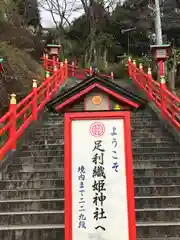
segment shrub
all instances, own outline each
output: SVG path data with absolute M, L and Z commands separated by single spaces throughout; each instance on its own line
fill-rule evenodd
M 114 77 L 120 79 L 126 78 L 128 77 L 128 73 L 127 66 L 126 67 L 123 63 L 119 62 L 119 63 L 110 64 L 109 63 L 107 67 L 100 67 L 99 69 L 101 73 L 102 71 L 102 73 L 110 75 L 112 71 L 114 73 Z

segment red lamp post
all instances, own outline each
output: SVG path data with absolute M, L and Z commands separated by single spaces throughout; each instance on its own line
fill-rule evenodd
M 169 58 L 170 54 L 170 44 L 165 44 L 163 45 L 151 45 L 150 47 L 155 58 L 158 64 L 159 68 L 159 74 L 160 78 L 165 76 L 165 61 Z
M 53 66 L 55 66 L 57 61 L 59 61 L 59 58 L 61 45 L 53 44 L 48 44 L 46 47 L 47 50 L 49 55 L 52 57 L 53 61 Z
M 4 72 L 3 71 L 3 66 L 2 66 L 4 59 L 0 57 L 0 73 Z

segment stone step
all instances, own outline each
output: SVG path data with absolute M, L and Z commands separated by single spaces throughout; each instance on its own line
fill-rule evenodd
M 137 112 L 133 112 L 132 111 L 131 116 L 133 119 L 138 117 L 143 118 L 148 118 L 149 119 L 150 118 L 157 119 L 157 117 L 155 113 L 154 112 L 146 111 L 148 112 L 144 111 L 139 111 Z
M 131 129 L 132 131 L 131 132 L 135 134 L 138 133 L 145 134 L 143 133 L 148 133 L 148 132 L 152 134 L 156 133 L 160 133 L 167 136 L 170 136 L 170 132 L 169 134 L 168 131 L 163 127 L 159 124 L 157 124 L 156 127 L 146 126 L 147 125 L 140 127 L 137 126 L 139 125 L 132 125 L 132 129 Z
M 166 239 L 174 237 L 179 237 L 180 235 L 180 222 L 167 222 L 161 221 L 163 222 L 138 222 L 137 225 L 137 238 L 149 238 L 147 237 L 156 238 L 161 238 Z
M 52 131 L 44 132 L 40 131 L 42 132 L 37 132 L 35 131 L 32 136 L 33 139 L 36 140 L 52 139 L 54 138 L 60 140 L 60 139 L 64 139 L 64 134 L 63 132 L 55 131 L 54 132 Z
M 36 171 L 40 170 L 42 171 L 44 169 L 59 169 L 64 168 L 64 163 L 60 162 L 57 159 L 55 163 L 55 161 L 51 163 L 40 163 L 26 164 L 28 163 L 24 164 L 17 164 L 7 165 L 6 170 L 7 171 L 10 173 L 11 172 L 17 171 L 26 172 L 27 170 L 30 171 Z
M 160 138 L 160 135 L 151 135 L 150 131 L 149 133 L 145 135 L 141 134 L 137 135 L 131 135 L 133 144 L 135 142 L 139 143 L 137 142 L 142 142 L 157 143 L 157 142 L 162 143 L 162 142 L 164 143 L 175 144 L 176 147 L 178 144 L 176 140 L 171 137 L 165 136 L 162 135 Z
M 149 134 L 147 133 L 154 134 L 167 134 L 166 130 L 163 128 L 157 127 L 157 124 L 156 127 L 145 126 L 139 127 L 134 125 L 134 127 L 132 124 L 132 131 L 131 131 L 133 135 L 142 134 Z M 36 129 L 32 135 L 33 136 L 46 136 L 48 135 L 53 136 L 57 136 L 57 137 L 62 135 L 63 134 L 64 136 L 64 127 L 60 128 L 44 128 Z
M 57 134 L 59 135 L 55 134 L 57 135 L 51 134 L 53 135 L 48 134 L 44 135 L 46 134 L 37 134 L 33 136 L 34 141 L 36 141 L 43 140 L 41 141 L 47 140 L 48 141 L 53 139 L 54 138 L 59 141 L 62 140 L 64 140 L 64 134 Z
M 138 122 L 143 124 L 144 123 L 145 125 L 149 123 L 150 124 L 153 122 L 158 122 L 158 125 L 160 125 L 160 121 L 159 123 L 158 120 L 157 116 L 145 115 L 144 116 L 138 115 L 134 116 L 136 115 L 131 115 L 131 123 L 133 123 Z
M 45 119 L 44 122 L 55 121 L 64 121 L 64 116 L 62 115 L 57 114 L 59 113 L 54 113 L 48 112 L 48 111 L 47 109 L 48 114 Z
M 49 118 L 49 120 L 55 120 L 55 119 L 59 120 L 63 120 L 64 118 L 57 113 L 48 112 L 48 117 L 47 115 L 46 122 Z
M 53 179 L 62 178 L 64 175 L 64 170 L 62 169 L 54 169 L 56 170 L 49 169 L 49 171 L 46 169 L 42 171 L 36 171 L 28 172 L 30 171 L 24 172 L 17 172 L 7 173 L 5 172 L 1 173 L 0 179 L 3 180 L 34 180 L 49 179 Z
M 64 156 L 62 155 L 56 155 L 52 156 L 27 156 L 21 157 L 23 156 L 15 158 L 15 162 L 20 164 L 24 164 L 24 163 L 28 164 L 32 164 L 39 163 L 37 164 L 44 163 L 57 163 L 57 161 L 62 162 L 64 162 Z
M 38 135 L 44 136 L 48 135 L 53 136 L 58 136 L 56 137 L 64 135 L 64 128 L 60 129 L 48 129 L 48 128 L 45 130 L 46 129 L 42 130 L 44 129 L 35 130 L 32 135 L 33 136 L 40 136 Z
M 5 240 L 51 240 L 64 240 L 64 225 L 58 224 L 49 225 L 51 224 L 46 224 L 40 225 L 42 224 L 31 225 L 25 224 L 27 225 L 15 225 L 17 226 L 12 225 L 4 226 L 0 226 L 0 239 Z
M 143 142 L 133 142 L 132 140 L 132 147 L 135 148 L 150 148 L 148 149 L 154 148 L 152 149 L 157 148 L 172 148 L 177 147 L 178 150 L 179 145 L 178 147 L 178 143 L 176 144 L 172 143 L 172 141 L 167 142 L 161 141 L 163 142 L 154 142 L 156 141 L 152 142 L 151 141 L 147 142 L 149 141 Z
M 58 125 L 58 126 L 53 124 L 50 126 L 46 126 L 45 128 L 42 124 L 41 127 L 37 127 L 35 131 L 37 132 L 40 131 L 40 132 L 43 131 L 49 131 L 54 130 L 52 131 L 56 130 L 54 131 L 59 131 L 59 130 L 63 132 L 64 132 L 64 125 L 62 124 L 63 125 Z
M 26 145 L 30 145 L 28 144 L 33 145 L 51 145 L 55 144 L 60 145 L 64 145 L 64 139 L 58 139 L 54 138 L 53 140 L 52 138 L 47 140 L 46 139 L 42 140 L 24 140 L 23 145 L 25 144 Z
M 44 121 L 43 122 L 41 126 L 44 127 L 48 127 L 46 128 L 51 127 L 55 127 L 53 126 L 58 127 L 60 126 L 61 128 L 64 123 L 64 118 L 63 120 L 59 120 L 58 118 L 56 119 L 48 119 Z
M 37 225 L 25 225 L 15 226 L 9 225 L 5 227 L 5 226 L 0 227 L 0 239 L 5 240 L 30 240 L 28 239 L 37 240 L 64 240 L 64 225 L 58 224 L 51 225 L 47 224 L 39 225 L 41 224 Z M 168 223 L 164 224 L 155 222 L 156 223 L 151 223 L 149 224 L 148 222 L 143 224 L 141 223 L 137 223 L 137 240 L 165 240 L 163 239 L 170 240 L 179 240 L 180 232 L 180 228 L 178 224 L 173 225 L 173 223 L 172 223 L 168 225 Z M 177 229 L 177 232 L 173 231 Z
M 33 134 L 32 132 L 32 136 L 36 136 L 41 135 L 41 136 L 48 135 L 55 137 L 58 136 L 56 137 L 64 135 L 64 128 L 62 129 L 49 129 L 47 128 L 46 130 L 44 129 L 45 130 L 41 129 L 42 130 L 38 129 L 40 130 L 35 130 Z
M 42 164 L 41 162 L 39 163 L 35 162 L 31 159 L 27 161 L 26 162 L 25 160 L 26 164 L 21 163 L 17 164 L 11 164 L 6 166 L 6 172 L 10 173 L 11 172 L 26 172 L 27 170 L 31 172 L 34 171 L 42 170 L 47 169 L 59 169 L 64 168 L 64 164 L 62 163 L 63 159 L 60 163 L 60 159 L 56 158 L 51 161 L 49 159 L 49 162 L 43 162 L 48 159 L 40 159 L 42 160 Z M 174 168 L 180 166 L 180 159 L 172 160 L 164 159 L 166 160 L 152 160 L 148 161 L 144 160 L 134 160 L 133 163 L 134 169 L 146 169 L 165 168 L 170 168 L 173 166 Z
M 44 163 L 45 159 L 42 159 L 43 162 L 41 163 L 34 163 L 32 159 L 24 164 L 23 163 L 8 165 L 6 166 L 6 170 L 8 173 L 15 172 L 27 172 L 28 169 L 28 172 L 36 171 L 41 170 L 39 171 L 43 171 L 46 169 L 62 169 L 64 168 L 64 164 L 57 158 L 58 159 L 53 159 L 52 162 L 45 162 Z M 180 166 L 180 159 L 175 159 L 177 160 L 153 160 L 149 161 L 143 160 L 134 160 L 133 163 L 134 169 L 142 169 L 147 170 L 147 169 L 166 168 L 172 168 L 173 165 L 174 169 L 176 166 Z
M 141 123 L 147 125 L 145 124 L 150 124 L 155 122 L 158 123 L 159 126 L 159 121 L 157 117 L 157 116 L 144 117 L 143 119 L 143 117 L 135 116 L 131 115 L 131 123 L 134 123 L 138 121 Z
M 166 160 L 151 160 L 147 161 L 145 160 L 133 161 L 133 164 L 134 168 L 151 168 L 164 167 L 162 168 L 167 167 L 179 167 L 180 165 L 180 159 L 172 160 L 168 160 L 164 159 Z
M 141 137 L 139 139 L 135 138 L 132 138 L 133 143 L 134 142 L 143 143 L 141 144 L 145 143 L 146 144 L 144 145 L 153 143 L 155 144 L 157 143 L 162 144 L 171 143 L 171 145 L 175 144 L 171 141 L 173 141 L 172 136 L 171 138 L 169 137 L 161 137 L 153 139 L 149 139 Z M 56 139 L 56 138 L 54 139 L 51 138 L 42 140 L 41 139 L 37 140 L 25 140 L 24 143 L 25 145 L 29 144 L 32 145 L 52 145 L 50 144 L 64 145 L 64 139 Z
M 150 124 L 142 123 L 139 121 L 140 122 L 132 123 L 131 124 L 132 130 L 136 131 L 134 130 L 145 131 L 143 130 L 155 131 L 159 130 L 164 131 L 166 132 L 165 128 L 162 128 L 164 127 L 159 124 L 161 123 L 154 122 Z
M 58 119 L 60 118 L 55 119 L 57 118 L 53 119 L 50 118 L 50 119 L 45 120 L 42 125 L 42 126 L 46 127 L 55 126 L 62 126 L 64 123 L 64 119 Z
M 36 240 L 36 239 L 41 240 L 63 240 L 64 238 L 64 226 L 59 224 L 53 225 L 43 224 L 45 225 L 28 225 L 14 226 L 8 225 L 10 226 L 4 227 L 5 226 L 0 227 L 0 237 L 1 239 L 12 240 L 27 240 L 31 239 Z M 145 238 L 147 240 L 163 240 L 161 239 L 174 240 L 172 237 L 175 237 L 180 236 L 180 229 L 178 224 L 170 223 L 160 223 L 156 222 L 154 223 L 150 223 L 146 222 L 148 223 L 137 223 L 137 234 L 138 240 L 141 240 Z M 175 228 L 178 232 L 174 232 Z
M 179 195 L 180 191 L 180 185 L 174 185 L 176 186 L 170 185 L 147 185 L 139 186 L 135 185 L 135 195 L 138 196 L 146 196 L 163 195 L 167 195 L 171 196 Z
M 167 152 L 168 153 L 159 152 L 155 153 L 157 154 L 149 152 L 147 153 L 136 153 L 134 154 L 133 152 L 133 160 L 148 160 L 146 161 L 153 160 L 158 160 L 162 159 L 169 160 L 167 159 L 171 160 L 178 159 L 180 158 L 180 153 L 175 153 Z
M 150 208 L 140 209 L 136 209 L 136 221 L 139 222 L 144 222 L 148 221 L 149 223 L 152 222 L 160 221 L 161 222 L 180 222 L 180 208 L 152 208 L 153 206 Z
M 167 134 L 166 130 L 160 128 L 156 128 L 148 129 L 147 127 L 145 128 L 140 129 L 136 128 L 133 128 L 133 126 L 131 132 L 132 136 L 136 137 L 145 136 L 143 137 L 147 136 L 149 137 L 158 136 L 156 137 L 160 136 L 163 137 L 168 136 L 168 132 Z M 43 133 L 42 134 L 43 136 Z
M 135 147 L 133 148 L 133 152 L 134 154 L 139 153 L 145 153 L 147 154 L 152 153 L 150 154 L 154 153 L 156 154 L 157 153 L 165 153 L 163 154 L 167 153 L 165 152 L 176 153 L 180 155 L 180 148 L 178 146 L 172 147 L 167 144 L 167 146 L 165 147 L 157 147 L 159 148 L 155 147 Z
M 51 150 L 53 150 L 62 149 L 60 150 L 64 149 L 64 144 L 43 144 L 39 145 L 41 144 L 37 144 L 33 145 L 35 144 L 31 144 L 25 145 L 25 144 L 21 146 L 21 151 L 28 150 L 47 150 L 45 149 Z
M 0 228 L 0 239 L 12 240 L 30 240 L 28 239 L 37 240 L 64 240 L 64 225 L 58 224 L 48 225 L 50 224 L 45 224 L 41 225 L 40 224 L 36 225 L 23 225 L 17 226 L 19 225 L 13 226 L 14 225 L 2 226 Z M 162 223 L 158 222 L 150 223 L 146 222 L 148 223 L 137 223 L 137 239 L 140 240 L 165 240 L 163 239 L 171 240 L 175 240 L 180 239 L 176 237 L 180 235 L 180 229 L 178 224 L 170 223 Z
M 44 149 L 46 150 L 25 150 L 21 151 L 20 155 L 22 156 L 20 157 L 29 156 L 51 156 L 62 155 L 64 153 L 64 149 L 52 150 Z
M 138 176 L 140 177 L 135 176 L 134 179 L 134 183 L 137 185 L 180 185 L 180 176 L 165 176 L 167 177 L 161 176 L 155 176 L 151 177 L 145 176 Z
M 156 125 L 156 126 L 159 125 L 160 125 L 160 123 L 158 119 L 156 118 L 148 118 L 150 119 L 145 118 L 145 119 L 137 117 L 138 118 L 131 118 L 131 125 L 136 125 L 134 124 L 145 126 L 149 126 L 157 124 Z
M 151 150 L 151 151 L 156 152 L 166 152 L 170 151 L 172 152 L 176 152 L 180 153 L 180 150 L 178 145 L 175 145 L 166 143 L 162 144 L 154 143 L 149 143 L 149 147 L 148 144 L 148 143 L 144 146 L 141 144 L 139 144 L 133 143 L 133 151 L 136 152 L 147 152 Z M 43 144 L 41 145 L 24 145 L 21 147 L 21 151 L 33 151 L 31 150 L 38 151 L 48 151 L 48 152 L 52 150 L 53 151 L 58 151 L 56 150 L 63 151 L 64 149 L 64 145 L 52 144 Z
M 42 125 L 40 126 L 45 127 L 53 127 L 56 126 L 54 127 L 58 126 L 56 127 L 61 126 L 59 127 L 63 126 L 64 122 L 64 113 L 63 115 L 63 119 L 57 118 L 53 119 L 49 118 L 45 120 L 43 119 Z
M 158 122 L 154 122 L 150 124 L 143 123 L 139 121 L 140 122 L 132 123 L 131 124 L 131 130 L 135 130 L 134 131 L 136 130 L 143 131 L 143 129 L 146 129 L 150 131 L 154 131 L 155 128 L 155 130 L 159 129 L 165 132 L 167 132 L 164 127 L 159 124 Z
M 19 189 L 27 188 L 30 189 L 39 189 L 44 187 L 49 188 L 64 187 L 64 180 L 63 178 L 59 178 L 57 179 L 52 179 L 34 180 L 26 180 L 28 181 L 20 180 L 8 180 L 0 181 L 0 190 L 4 190 Z
M 137 138 L 132 135 L 132 142 L 143 142 L 141 143 L 145 142 L 146 144 L 146 142 L 150 143 L 154 143 L 158 142 L 161 143 L 161 142 L 165 143 L 167 142 L 173 144 L 175 142 L 172 136 L 171 137 L 167 136 L 161 136 L 155 137 L 151 136 L 153 137 L 150 137 L 146 138 L 148 137 L 139 136 L 139 138 Z
M 56 210 L 64 210 L 64 199 L 62 198 L 56 198 L 54 199 L 38 199 L 32 200 L 34 199 L 18 200 L 1 200 L 0 203 L 0 212 L 10 212 L 29 211 L 41 211 Z
M 2 173 L 10 173 L 8 174 L 14 173 L 18 174 L 23 172 L 36 173 L 34 174 L 41 172 L 39 173 L 44 172 L 50 172 L 50 171 L 54 172 L 55 171 L 64 172 L 64 164 L 60 164 L 59 166 L 61 167 L 58 168 L 55 163 L 54 166 L 52 163 L 52 168 L 47 168 L 44 164 L 45 168 L 35 169 L 32 163 L 31 165 L 23 165 L 22 164 L 21 169 L 14 169 L 13 171 L 13 169 L 10 171 L 5 171 Z
M 53 210 L 49 211 L 29 211 L 23 212 L 25 211 L 19 212 L 0 212 L 0 225 L 19 225 L 28 224 L 32 225 L 41 224 L 63 224 L 64 222 L 64 211 L 60 210 L 51 211 Z
M 141 177 L 145 176 L 147 177 L 151 177 L 153 178 L 155 176 L 165 176 L 163 177 L 170 176 L 180 176 L 180 169 L 176 167 L 165 167 L 167 168 L 163 167 L 165 168 L 158 168 L 142 169 L 134 169 L 134 175 L 137 176 Z
M 168 171 L 169 174 L 171 170 L 174 171 L 172 170 L 177 170 L 179 169 L 175 166 L 163 167 L 161 166 L 157 167 L 153 167 L 150 165 L 146 165 L 142 163 L 143 164 L 139 164 L 139 166 L 134 166 L 134 170 L 142 170 L 147 171 L 145 170 L 150 171 L 148 170 L 156 171 L 160 170 L 162 173 L 162 171 L 164 172 Z M 144 163 L 147 161 L 143 161 Z M 173 173 L 172 176 L 174 175 Z
M 156 123 L 158 124 L 156 125 L 160 125 L 160 123 L 157 117 L 151 116 L 147 117 L 147 116 L 142 117 L 140 116 L 131 116 L 131 124 L 136 124 L 136 123 L 140 124 L 149 125 Z
M 156 196 L 135 196 L 135 203 L 136 209 L 141 208 L 141 209 L 150 208 L 172 208 L 178 208 L 180 205 L 180 195 L 174 196 L 158 196 L 154 195 Z
M 0 192 L 0 199 L 3 200 L 14 200 L 31 199 L 46 199 L 46 198 L 50 199 L 59 198 L 64 198 L 64 188 L 43 188 L 39 189 L 26 189 L 2 190 Z
M 34 156 L 28 155 L 17 157 L 13 161 L 19 164 L 24 164 L 24 163 L 28 164 L 43 163 L 57 163 L 58 160 L 60 163 L 64 161 L 64 159 L 63 154 L 59 155 L 57 155 L 51 154 L 50 156 L 44 155 L 32 155 Z M 133 161 L 147 161 L 147 163 L 150 161 L 158 161 L 156 162 L 163 161 L 175 161 L 179 159 L 180 159 L 180 154 L 168 153 L 155 153 L 157 154 L 151 153 L 142 153 L 133 153 Z
M 47 136 L 45 137 L 49 136 L 53 137 L 56 136 L 56 138 L 62 138 L 60 137 L 64 136 L 64 129 L 63 131 L 61 130 L 62 131 L 56 130 L 52 131 L 54 130 L 49 131 L 51 130 L 45 132 L 43 131 L 37 131 L 35 130 L 32 134 L 33 137 L 35 138 L 39 136 Z

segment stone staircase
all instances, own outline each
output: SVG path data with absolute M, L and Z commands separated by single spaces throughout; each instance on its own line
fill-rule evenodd
M 137 238 L 143 240 L 165 240 L 163 239 L 171 240 L 180 239 L 180 146 L 173 138 L 171 134 L 169 133 L 161 126 L 159 121 L 154 112 L 149 109 L 142 112 L 132 113 L 132 129 L 133 151 L 134 174 L 135 194 L 136 217 L 137 225 Z
M 25 140 L 21 148 L 21 152 L 13 159 L 12 163 L 8 164 L 1 174 L 0 191 L 0 240 L 64 240 L 64 181 L 63 174 L 64 176 L 63 150 L 64 148 L 63 117 L 49 115 L 40 126 L 32 134 L 31 138 Z
M 63 150 L 64 146 L 63 135 L 63 116 L 48 114 L 39 127 L 32 133 L 32 137 L 24 140 L 21 150 L 13 160 L 9 162 L 0 174 L 0 240 L 64 240 L 64 207 Z M 164 239 L 171 240 L 180 239 L 180 167 L 180 148 L 171 135 L 162 128 L 155 114 L 148 109 L 132 114 L 132 127 L 134 172 L 136 213 L 137 223 L 137 236 L 138 240 L 160 240 Z

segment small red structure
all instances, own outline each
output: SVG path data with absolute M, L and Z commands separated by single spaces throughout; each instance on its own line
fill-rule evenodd
M 165 76 L 165 61 L 169 58 L 170 54 L 170 44 L 165 44 L 163 45 L 151 45 L 150 47 L 155 58 L 158 63 L 159 67 L 159 73 L 160 77 Z
M 54 66 L 56 61 L 59 61 L 60 51 L 61 45 L 53 44 L 47 44 L 46 48 L 48 53 L 50 57 L 51 59 L 52 57 L 53 62 L 53 66 Z
M 60 65 L 59 61 L 60 51 L 61 45 L 53 44 L 47 44 L 47 45 L 44 50 L 44 54 L 42 59 L 43 61 L 43 66 L 45 71 L 52 72 L 54 67 L 56 66 L 58 68 Z
M 60 52 L 61 45 L 53 44 L 47 44 L 46 48 L 47 48 L 48 53 L 49 51 L 49 55 L 54 56 L 59 56 Z
M 3 64 L 2 66 L 4 59 L 0 57 L 0 73 L 4 72 L 3 71 Z

